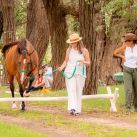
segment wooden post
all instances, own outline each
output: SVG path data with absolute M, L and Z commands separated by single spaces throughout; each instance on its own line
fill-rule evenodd
M 110 108 L 110 112 L 117 112 L 116 103 L 116 101 L 119 96 L 118 91 L 120 89 L 116 88 L 115 87 L 115 91 L 113 95 L 113 98 L 110 98 L 110 102 L 111 106 Z M 107 87 L 107 91 L 109 95 L 112 95 L 112 92 L 110 87 Z

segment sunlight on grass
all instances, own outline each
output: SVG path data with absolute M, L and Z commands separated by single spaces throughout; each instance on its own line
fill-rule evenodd
M 106 116 L 113 117 L 119 117 L 131 119 L 137 119 L 137 113 L 134 113 L 129 116 L 130 115 L 125 115 L 125 106 L 124 108 L 125 101 L 125 97 L 123 84 L 119 85 L 115 85 L 111 86 L 113 92 L 116 86 L 117 87 L 119 88 L 119 97 L 116 104 L 118 111 L 118 113 L 111 113 L 109 112 L 110 108 L 110 103 L 109 99 L 97 99 L 83 100 L 83 102 L 82 106 L 83 112 L 94 113 L 97 115 Z M 46 106 L 51 107 L 57 107 L 62 109 L 67 110 L 67 101 L 48 101 L 50 102 L 45 101 L 45 102 L 40 101 L 38 102 L 30 102 L 31 104 L 38 105 Z M 67 96 L 67 93 L 65 89 L 57 91 L 51 91 L 45 94 L 42 94 L 41 90 L 37 91 L 31 92 L 31 96 L 33 97 L 38 96 L 38 97 L 43 96 L 48 97 L 63 96 Z M 98 94 L 107 94 L 106 86 L 102 86 L 104 87 L 99 87 L 98 92 Z M 10 97 L 11 95 L 4 92 L 8 88 L 2 87 L 0 88 L 4 90 L 2 93 L 4 97 Z M 15 95 L 18 96 L 20 95 Z M 6 111 L 5 109 L 4 111 Z
M 43 110 L 26 110 L 28 111 L 22 113 L 18 110 L 12 110 L 9 104 L 5 103 L 1 103 L 0 112 L 0 113 L 15 116 L 27 118 L 33 120 L 42 120 L 45 125 L 46 126 L 51 127 L 49 126 L 59 127 L 63 127 L 71 129 L 74 132 L 80 132 L 86 134 L 87 134 L 92 137 L 129 137 L 132 132 L 132 137 L 136 137 L 137 135 L 137 131 L 133 130 L 120 129 L 96 124 L 91 124 L 84 122 L 79 122 L 75 120 L 67 119 L 62 115 L 61 114 L 46 112 L 46 110 L 42 111 Z M 120 88 L 119 89 L 119 95 L 120 95 L 117 101 L 117 103 L 118 113 L 109 113 L 110 105 L 109 99 L 98 99 L 84 100 L 83 103 L 83 112 L 87 112 L 89 114 L 94 114 L 103 117 L 107 117 L 111 118 L 116 117 L 122 119 L 127 119 L 131 120 L 136 119 L 137 121 L 137 113 L 134 113 L 130 115 L 125 115 L 125 111 L 124 104 L 125 99 L 123 85 L 118 85 L 114 86 L 111 86 L 112 90 L 116 87 Z M 61 101 L 57 102 L 32 102 L 29 104 L 34 104 L 38 106 L 43 106 L 52 107 L 54 110 L 54 106 L 57 110 L 57 108 L 63 109 L 67 112 L 67 101 Z M 43 96 L 51 96 L 49 97 L 56 96 L 66 96 L 67 94 L 66 90 L 63 90 L 55 92 L 52 91 L 46 94 L 42 95 Z M 98 94 L 103 94 L 107 93 L 106 87 L 99 87 Z M 31 96 L 37 96 L 41 95 L 41 91 L 31 92 Z M 10 96 L 10 95 L 3 92 L 3 96 Z
M 0 122 L 0 136 L 3 137 L 46 137 L 46 135 L 43 135 L 39 133 L 33 131 L 33 132 L 18 126 L 17 126 L 13 124 L 6 123 Z

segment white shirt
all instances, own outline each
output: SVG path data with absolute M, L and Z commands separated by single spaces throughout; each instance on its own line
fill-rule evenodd
M 135 46 L 131 48 L 132 47 L 126 47 L 125 54 L 125 59 L 124 66 L 131 68 L 137 68 L 137 44 L 135 44 Z
M 79 61 L 84 60 L 84 58 L 83 54 L 79 53 L 79 51 L 75 50 L 72 48 L 70 51 L 69 55 L 69 59 L 67 63 L 67 65 L 65 71 L 66 74 L 71 74 L 68 76 L 71 76 L 76 66 L 76 70 L 75 74 L 79 75 L 83 75 L 81 76 L 86 77 L 86 66 L 84 64 L 80 64 Z M 84 68 L 84 75 L 83 72 L 83 66 Z

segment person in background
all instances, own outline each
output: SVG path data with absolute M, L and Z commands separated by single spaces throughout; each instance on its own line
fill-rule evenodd
M 46 64 L 47 65 L 45 65 L 41 68 L 43 68 L 43 80 L 46 88 L 51 88 L 53 83 L 53 74 L 52 67 L 51 67 Z
M 86 66 L 90 65 L 90 61 L 89 54 L 88 50 L 85 48 L 82 42 L 82 37 L 81 37 L 77 34 L 74 34 L 70 35 L 68 40 L 65 42 L 67 42 L 69 46 L 66 52 L 66 56 L 64 61 L 63 64 L 57 69 L 61 72 L 64 68 L 65 70 L 64 75 L 65 73 L 65 78 L 66 86 L 68 94 L 68 109 L 69 113 L 76 116 L 80 114 L 81 112 L 82 94 L 83 88 L 85 84 L 86 72 Z
M 125 99 L 126 103 L 126 108 L 127 112 L 132 112 L 132 105 L 134 105 L 134 111 L 136 111 L 137 113 L 137 43 L 137 36 L 135 34 L 131 33 L 127 33 L 123 38 L 124 39 L 123 44 L 122 46 L 114 51 L 114 56 L 122 58 L 122 59 L 124 62 L 123 73 L 124 71 L 124 85 L 126 97 Z
M 50 67 L 46 64 L 47 65 L 43 65 L 41 69 L 40 68 L 39 73 L 35 80 L 33 85 L 32 86 L 31 90 L 33 91 L 45 88 L 51 88 L 52 87 L 53 79 L 52 68 Z
M 32 91 L 34 91 L 42 89 L 44 85 L 43 80 L 43 70 L 41 68 L 38 73 L 38 75 L 34 80 L 32 84 L 32 87 L 29 89 Z

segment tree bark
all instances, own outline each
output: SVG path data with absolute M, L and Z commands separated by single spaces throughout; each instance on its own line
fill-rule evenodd
M 15 41 L 16 39 L 15 23 L 14 8 L 14 0 L 0 0 L 1 7 L 2 11 L 1 9 L 3 16 L 3 33 L 4 31 L 3 38 L 3 45 L 5 45 L 7 43 Z M 4 68 L 3 80 L 2 84 L 5 85 L 7 84 L 7 75 L 5 70 Z
M 16 39 L 15 24 L 14 8 L 14 0 L 1 0 L 2 11 L 3 17 L 3 30 L 4 34 L 3 36 L 4 44 L 8 43 L 9 42 L 15 41 Z
M 52 51 L 52 67 L 55 68 L 59 67 L 63 62 L 65 58 L 66 45 L 67 31 L 65 16 L 65 14 L 59 6 L 59 5 L 63 3 L 60 3 L 60 0 L 59 0 L 43 0 L 44 5 L 47 12 L 48 19 L 49 23 L 51 39 Z M 54 73 L 53 78 L 54 76 L 53 85 L 53 89 L 62 89 L 64 86 L 64 78 L 59 74 L 61 73 Z
M 87 77 L 84 92 L 84 94 L 93 94 L 97 93 L 97 89 L 98 73 L 97 50 L 96 37 L 97 39 L 96 26 L 96 20 L 94 7 L 95 5 L 95 1 L 93 0 L 88 3 L 84 0 L 79 0 L 80 14 L 79 18 L 80 22 L 80 31 L 83 38 L 83 43 L 84 41 L 85 47 L 89 50 L 90 56 L 91 64 L 88 69 L 87 73 Z
M 3 18 L 2 11 L 0 11 L 0 40 L 3 32 Z
M 106 43 L 104 49 L 104 53 L 102 59 L 100 71 L 100 80 L 104 82 L 104 83 L 108 85 L 111 84 L 115 83 L 114 78 L 114 73 L 122 71 L 122 66 L 121 68 L 120 60 L 119 58 L 115 58 L 113 57 L 114 51 L 117 48 L 121 46 L 122 46 L 121 39 L 122 33 L 124 36 L 125 27 L 129 27 L 128 24 L 129 23 L 125 21 L 127 20 L 123 20 L 119 18 L 112 18 L 110 27 L 110 31 L 107 35 L 106 39 Z
M 41 64 L 47 50 L 47 49 L 49 42 L 49 29 L 47 17 L 47 14 L 44 7 L 43 2 L 42 0 L 30 0 L 29 4 L 28 5 L 28 10 L 27 21 L 26 36 L 29 41 L 30 41 L 37 51 L 38 53 L 40 64 Z

